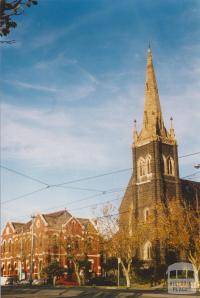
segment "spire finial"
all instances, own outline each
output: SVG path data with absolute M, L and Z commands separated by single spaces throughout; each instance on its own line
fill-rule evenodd
M 133 138 L 135 143 L 136 143 L 138 139 L 137 126 L 137 121 L 138 120 L 134 119 L 134 129 Z
M 169 133 L 172 140 L 175 140 L 175 135 L 173 125 L 173 118 L 171 115 L 170 119 L 171 125 L 170 124 L 170 129 Z
M 134 129 L 137 130 L 137 121 L 138 120 L 134 119 Z
M 171 115 L 170 119 L 171 125 L 171 129 L 173 129 L 173 117 Z

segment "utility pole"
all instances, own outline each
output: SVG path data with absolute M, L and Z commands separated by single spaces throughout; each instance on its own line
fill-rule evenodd
M 117 261 L 118 259 L 118 287 L 119 289 L 120 281 L 120 264 L 121 260 L 118 256 Z
M 30 277 L 29 279 L 31 285 L 32 283 L 32 279 L 33 271 L 34 267 L 33 269 L 33 263 L 34 247 L 34 220 L 35 216 L 33 215 L 31 216 L 32 220 L 32 224 L 31 235 L 31 253 L 30 268 Z
M 21 231 L 21 235 L 20 250 L 20 263 L 19 278 L 21 281 L 22 277 L 22 267 L 23 253 L 23 227 L 22 227 Z

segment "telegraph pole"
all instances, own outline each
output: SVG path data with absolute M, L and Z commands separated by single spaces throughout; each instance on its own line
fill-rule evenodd
M 118 262 L 118 289 L 120 285 L 120 264 L 121 260 L 118 256 L 117 260 Z
M 35 216 L 33 215 L 31 216 L 32 220 L 32 224 L 31 235 L 31 253 L 30 268 L 30 277 L 29 279 L 31 285 L 32 283 L 32 279 L 33 271 L 34 267 L 33 269 L 33 263 L 34 247 L 34 220 Z
M 22 226 L 21 232 L 21 236 L 20 251 L 20 271 L 19 278 L 21 281 L 22 277 L 22 267 L 23 253 L 23 228 Z

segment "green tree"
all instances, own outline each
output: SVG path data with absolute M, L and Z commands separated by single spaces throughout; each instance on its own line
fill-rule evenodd
M 53 280 L 53 284 L 55 285 L 56 278 L 63 275 L 65 271 L 65 268 L 58 263 L 60 262 L 57 262 L 56 260 L 54 261 L 49 265 L 43 269 L 43 271 L 46 275 L 47 273 L 48 279 Z

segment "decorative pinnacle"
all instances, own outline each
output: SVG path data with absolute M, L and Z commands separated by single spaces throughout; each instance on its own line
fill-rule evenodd
M 134 129 L 137 130 L 137 120 L 135 118 L 134 123 Z
M 171 129 L 173 129 L 173 117 L 170 117 L 171 125 Z

